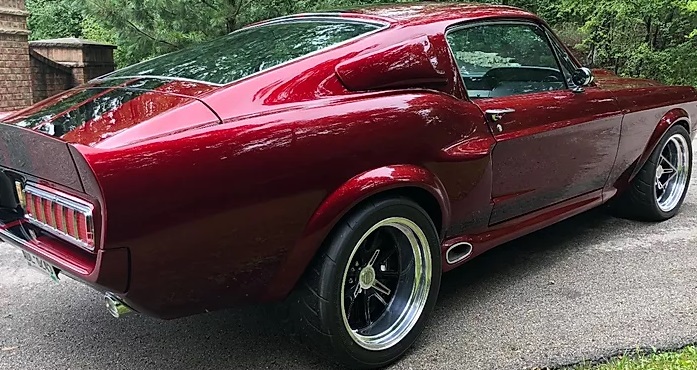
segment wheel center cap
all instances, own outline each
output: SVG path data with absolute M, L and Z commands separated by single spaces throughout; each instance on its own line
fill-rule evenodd
M 662 166 L 658 166 L 656 176 L 658 178 L 662 177 L 664 173 L 664 170 Z
M 362 269 L 359 275 L 359 282 L 361 289 L 367 289 L 373 287 L 375 282 L 376 276 L 375 269 L 371 266 L 367 266 Z

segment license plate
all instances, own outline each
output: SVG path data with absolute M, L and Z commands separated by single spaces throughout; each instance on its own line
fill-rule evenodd
M 49 275 L 49 276 L 53 281 L 57 282 L 59 281 L 58 276 L 58 270 L 45 261 L 23 250 L 22 252 L 29 266 L 37 269 Z

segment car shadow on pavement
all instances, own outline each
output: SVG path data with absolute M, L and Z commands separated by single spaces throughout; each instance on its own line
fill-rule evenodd
M 68 325 L 46 319 L 42 349 L 52 352 L 51 356 L 70 356 L 72 368 L 151 369 L 326 369 L 332 367 L 289 339 L 282 329 L 274 307 L 248 307 L 196 316 L 170 321 L 162 321 L 138 315 L 127 316 L 118 320 L 113 319 L 103 310 L 93 310 L 71 305 L 67 306 L 54 303 L 57 310 L 72 310 L 64 316 L 80 320 L 80 325 Z M 501 246 L 482 255 L 464 266 L 444 275 L 439 300 L 431 322 L 454 320 L 451 316 L 472 308 L 468 302 L 477 300 L 489 290 L 525 275 L 534 274 L 578 252 L 583 247 L 574 245 L 574 239 L 584 234 L 611 233 L 609 225 L 611 217 L 600 211 L 594 210 Z
M 605 231 L 610 232 L 608 223 L 629 222 L 634 222 L 615 218 L 607 213 L 606 209 L 594 209 L 499 246 L 475 258 L 464 265 L 445 274 L 442 281 L 439 302 L 441 306 L 448 303 L 449 298 L 460 296 L 475 285 L 490 284 L 500 281 L 503 276 L 515 278 L 515 274 L 532 274 L 550 265 L 565 259 L 571 254 L 579 252 L 583 247 L 575 244 L 574 240 L 586 240 L 590 234 L 599 235 Z

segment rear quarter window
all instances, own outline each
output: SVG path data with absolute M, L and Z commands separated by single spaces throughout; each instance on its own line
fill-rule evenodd
M 354 21 L 323 19 L 296 19 L 259 25 L 237 31 L 220 38 L 118 70 L 103 78 L 112 78 L 138 76 L 156 76 L 188 79 L 218 84 L 227 84 L 279 65 L 380 29 L 383 25 Z

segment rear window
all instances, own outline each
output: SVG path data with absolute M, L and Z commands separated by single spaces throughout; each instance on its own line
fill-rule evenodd
M 323 19 L 285 21 L 247 28 L 232 33 L 220 38 L 118 70 L 104 78 L 139 76 L 157 76 L 175 78 L 182 78 L 218 84 L 227 84 L 284 63 L 379 29 L 381 25 L 354 21 Z

